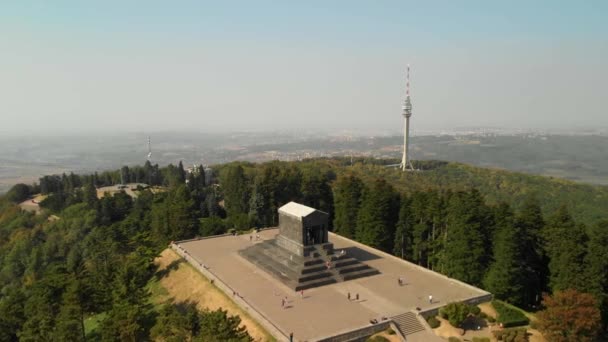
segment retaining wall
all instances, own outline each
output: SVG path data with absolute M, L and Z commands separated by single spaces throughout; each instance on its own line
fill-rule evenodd
M 171 243 L 170 247 L 193 266 L 197 270 L 214 284 L 218 288 L 222 291 L 254 319 L 259 323 L 278 341 L 289 341 L 288 334 L 275 325 L 263 314 L 256 309 L 242 297 L 232 295 L 236 292 L 231 287 L 220 278 L 212 272 L 205 266 L 203 261 L 198 260 L 185 251 L 178 243 L 225 236 L 226 235 L 219 235 L 210 237 L 192 239 Z

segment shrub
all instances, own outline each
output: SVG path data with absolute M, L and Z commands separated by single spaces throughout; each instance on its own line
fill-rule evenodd
M 492 316 L 488 316 L 487 318 L 488 322 L 492 323 L 496 322 L 496 319 L 493 317 Z
M 461 342 L 461 340 L 459 338 L 455 337 L 451 336 L 453 337 L 449 337 L 448 340 L 448 342 Z
M 388 339 L 382 336 L 374 336 L 367 339 L 366 342 L 391 342 Z
M 391 328 L 390 327 L 387 331 L 387 334 L 390 335 L 394 335 L 397 333 Z
M 488 317 L 488 315 L 484 312 L 480 312 L 478 316 L 483 319 L 487 319 Z
M 440 309 L 440 314 L 443 312 L 446 316 L 450 324 L 455 327 L 459 327 L 462 322 L 468 317 L 470 310 L 469 305 L 462 303 L 458 303 L 454 302 L 448 304 L 444 307 Z
M 511 342 L 528 342 L 528 336 L 526 328 L 513 328 L 511 329 L 506 329 L 499 331 L 494 331 L 493 334 L 498 341 Z
M 474 315 L 476 316 L 480 314 L 481 310 L 478 306 L 470 306 L 470 310 L 469 312 Z
M 497 321 L 502 324 L 504 328 L 511 327 L 520 326 L 529 324 L 529 320 L 523 312 L 511 306 L 509 306 L 502 302 L 495 300 L 491 302 L 498 314 Z
M 473 337 L 472 340 L 472 342 L 491 342 L 490 338 L 488 337 Z
M 441 323 L 440 321 L 435 318 L 437 317 L 429 317 L 427 320 L 428 323 L 431 328 L 434 329 L 439 327 Z
M 16 203 L 24 201 L 29 197 L 30 193 L 30 189 L 26 184 L 20 183 L 15 185 L 7 192 L 6 197 L 11 201 Z

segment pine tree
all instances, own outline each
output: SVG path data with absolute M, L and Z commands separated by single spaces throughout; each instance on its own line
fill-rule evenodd
M 336 233 L 349 238 L 354 237 L 355 233 L 358 212 L 360 206 L 363 189 L 363 184 L 361 180 L 351 174 L 352 175 L 340 176 L 335 182 L 333 190 L 334 192 L 334 228 Z
M 425 192 L 416 192 L 411 197 L 411 206 L 410 210 L 412 215 L 412 225 L 411 229 L 412 239 L 412 261 L 416 262 L 419 265 L 426 267 L 428 258 L 429 234 L 431 226 L 428 207 L 429 207 L 429 193 Z
M 398 196 L 390 185 L 383 179 L 378 179 L 365 191 L 357 220 L 356 232 L 355 236 L 358 241 L 372 247 L 387 251 L 391 251 L 393 247 L 395 226 L 398 216 Z
M 463 192 L 458 193 L 451 197 L 448 208 L 446 239 L 442 262 L 444 274 L 449 276 L 474 285 L 480 285 L 485 269 L 485 262 L 488 257 L 484 240 L 484 235 L 482 231 L 483 220 L 482 213 L 484 204 L 479 192 L 473 190 L 467 193 Z
M 249 195 L 248 182 L 243 167 L 237 164 L 231 164 L 220 172 L 220 183 L 224 198 L 224 204 L 226 211 L 229 216 L 235 214 L 248 214 L 248 203 Z
M 183 165 L 182 161 L 180 159 L 177 170 L 177 174 L 179 182 L 179 184 L 181 184 L 185 183 L 186 177 L 186 172 Z
M 77 280 L 72 279 L 63 295 L 63 302 L 57 318 L 57 324 L 54 333 L 55 340 L 60 341 L 85 341 L 84 321 L 83 312 L 81 304 L 80 288 Z
M 561 206 L 548 221 L 543 233 L 545 244 L 545 248 L 549 261 L 549 286 L 553 292 L 572 288 L 577 289 L 585 288 L 582 278 L 586 239 L 583 227 L 575 223 L 565 206 Z
M 520 242 L 521 234 L 518 227 L 514 225 L 514 216 L 509 206 L 503 203 L 496 210 L 495 214 L 497 225 L 497 229 L 495 235 L 493 249 L 493 261 L 484 279 L 484 288 L 495 295 L 495 297 L 506 301 L 516 305 L 521 305 L 525 302 L 523 297 L 524 291 L 525 273 L 523 261 L 524 257 L 523 245 Z
M 83 197 L 85 202 L 89 208 L 93 209 L 97 209 L 99 202 L 98 198 L 97 197 L 97 191 L 95 186 L 92 181 L 91 181 L 84 186 Z
M 588 231 L 589 239 L 587 246 L 587 251 L 584 264 L 585 276 L 584 290 L 589 293 L 595 296 L 597 300 L 603 316 L 603 322 L 608 323 L 608 220 L 603 220 L 594 225 Z
M 326 174 L 321 173 L 318 169 L 313 169 L 302 173 L 301 188 L 300 187 L 301 197 L 301 203 L 308 206 L 328 213 L 333 217 L 334 207 L 333 194 L 330 186 L 329 185 L 329 180 Z M 329 222 L 331 226 L 333 224 L 331 216 Z
M 547 291 L 548 275 L 548 261 L 543 248 L 543 241 L 541 232 L 545 224 L 543 218 L 543 214 L 537 199 L 535 196 L 530 196 L 525 199 L 522 209 L 516 217 L 515 224 L 521 236 L 520 241 L 523 252 L 523 265 L 525 273 L 525 280 L 524 287 L 526 290 L 524 294 L 524 300 L 527 305 L 533 306 L 539 304 L 542 292 Z
M 409 198 L 403 195 L 400 202 L 399 218 L 396 227 L 394 243 L 393 254 L 399 256 L 404 259 L 412 260 L 412 228 L 414 219 L 410 208 L 411 202 Z

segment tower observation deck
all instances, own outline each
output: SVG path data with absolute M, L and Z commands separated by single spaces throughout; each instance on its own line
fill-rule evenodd
M 400 168 L 404 171 L 410 170 L 414 170 L 413 166 L 410 159 L 409 148 L 409 121 L 412 114 L 412 107 L 410 95 L 410 68 L 409 63 L 407 67 L 406 82 L 406 95 L 402 109 L 403 109 L 404 125 L 404 135 L 403 154 L 401 163 Z

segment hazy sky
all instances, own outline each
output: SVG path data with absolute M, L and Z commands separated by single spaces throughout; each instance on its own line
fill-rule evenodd
M 325 127 L 351 129 L 401 129 L 401 108 L 404 92 L 404 72 L 406 63 L 412 64 L 413 130 L 470 126 L 500 126 L 524 128 L 552 128 L 608 126 L 608 1 L 328 1 L 58 1 L 0 1 L 0 131 L 115 131 L 202 130 L 263 130 Z

